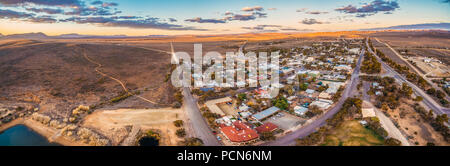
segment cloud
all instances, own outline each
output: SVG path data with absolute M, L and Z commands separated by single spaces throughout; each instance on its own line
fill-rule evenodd
M 234 15 L 234 13 L 229 11 L 226 11 L 224 15 Z
M 242 29 L 255 30 L 265 30 L 267 28 L 280 28 L 283 26 L 277 25 L 258 25 L 254 27 L 242 27 Z
M 285 31 L 289 32 L 298 31 L 313 31 L 310 29 L 300 29 L 288 27 L 286 27 L 279 25 L 256 25 L 258 26 L 250 27 L 242 27 L 242 29 L 251 30 L 255 31 L 256 32 L 274 32 Z
M 327 14 L 330 12 L 326 12 L 314 11 L 308 11 L 310 12 L 306 12 L 306 14 L 318 15 L 323 14 Z
M 148 28 L 152 29 L 173 30 L 187 30 L 206 31 L 206 29 L 200 29 L 193 27 L 189 27 L 162 22 L 161 22 L 159 18 L 149 17 L 151 18 L 139 19 L 119 19 L 112 17 L 72 17 L 70 18 L 58 21 L 65 22 L 72 22 L 80 24 L 91 24 L 108 27 L 125 27 L 129 28 L 148 29 Z
M 115 15 L 121 13 L 121 11 L 117 11 L 117 9 L 110 8 L 119 5 L 116 3 L 110 3 L 97 0 L 93 2 L 88 5 L 86 5 L 84 1 L 78 0 L 0 0 L 0 4 L 7 6 L 17 6 L 26 7 L 31 5 L 40 6 L 46 6 L 43 8 L 25 8 L 28 10 L 36 13 L 59 14 L 69 15 L 86 16 L 106 16 Z M 48 7 L 61 7 L 71 11 L 68 11 L 63 13 L 64 9 L 54 9 Z
M 5 9 L 7 10 L 0 9 L 0 19 L 18 20 L 23 21 L 45 23 L 54 23 L 58 21 L 54 18 L 49 16 L 39 16 L 35 17 L 35 16 L 36 15 L 23 12 L 19 12 Z
M 396 10 L 396 9 L 400 8 L 399 4 L 395 1 L 375 0 L 367 4 L 365 4 L 360 7 L 355 7 L 357 6 L 350 5 L 335 9 L 335 11 L 337 11 L 349 14 L 356 14 L 356 17 L 364 17 L 371 16 L 380 12 L 383 12 L 389 14 Z
M 309 8 L 300 8 L 302 9 L 297 9 L 296 12 L 304 12 Z
M 245 21 L 254 20 L 257 18 L 254 14 L 236 14 L 232 16 L 225 17 L 226 20 L 231 21 L 237 20 L 241 21 Z
M 290 28 L 281 28 L 280 30 L 284 31 L 288 31 L 292 32 L 295 31 L 299 32 L 302 31 L 300 32 L 314 31 L 313 29 L 304 29 Z
M 222 19 L 204 19 L 200 17 L 195 17 L 197 18 L 188 19 L 184 20 L 188 22 L 203 23 L 215 23 L 213 24 L 222 23 L 226 23 L 226 21 Z
M 82 6 L 84 3 L 82 1 L 78 0 L 0 0 L 0 4 L 8 6 L 22 6 L 32 4 L 37 5 L 52 6 L 69 7 L 78 6 Z
M 39 13 L 54 14 L 60 14 L 64 13 L 64 10 L 60 9 L 44 8 L 26 8 L 27 11 L 31 11 L 35 13 Z
M 29 18 L 33 16 L 34 15 L 22 12 L 18 12 L 10 10 L 4 9 L 6 10 L 0 9 L 0 18 L 3 19 L 20 19 Z
M 177 19 L 173 18 L 172 18 L 167 19 L 171 22 L 177 22 Z
M 277 8 L 269 8 L 266 10 L 277 10 Z
M 259 6 L 256 6 L 252 7 L 245 7 L 240 10 L 247 12 L 256 11 L 263 11 L 264 10 L 263 7 Z
M 215 23 L 213 24 L 221 23 L 225 23 L 231 21 L 248 21 L 255 20 L 258 18 L 266 18 L 268 13 L 260 12 L 264 10 L 262 7 L 257 6 L 257 7 L 250 8 L 248 7 L 242 9 L 242 11 L 247 11 L 245 12 L 254 11 L 250 13 L 239 14 L 228 11 L 227 11 L 223 14 L 226 15 L 222 18 L 212 19 L 204 19 L 200 17 L 198 17 L 190 19 L 186 19 L 185 21 L 199 23 Z
M 300 22 L 300 23 L 308 25 L 319 24 L 326 24 L 329 22 L 322 22 L 315 19 L 305 19 Z
M 95 5 L 101 5 L 103 7 L 109 7 L 118 6 L 118 4 L 116 3 L 111 3 L 99 1 L 95 1 L 90 4 Z

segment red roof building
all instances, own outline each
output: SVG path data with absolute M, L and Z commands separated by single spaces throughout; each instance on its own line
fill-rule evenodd
M 221 126 L 221 130 L 224 135 L 232 142 L 247 142 L 258 138 L 259 136 L 256 131 L 252 129 L 248 126 L 240 121 L 235 121 L 232 126 L 224 126 L 226 125 Z
M 272 132 L 276 130 L 279 127 L 274 124 L 269 122 L 268 123 L 264 123 L 264 124 L 254 129 L 259 133 L 268 132 Z

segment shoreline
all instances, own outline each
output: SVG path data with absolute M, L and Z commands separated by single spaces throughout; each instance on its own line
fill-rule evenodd
M 53 143 L 57 143 L 61 145 L 62 146 L 89 146 L 86 144 L 82 143 L 78 141 L 72 141 L 68 139 L 63 136 L 58 136 L 53 140 L 52 141 L 52 137 L 56 136 L 54 135 L 59 133 L 58 129 L 51 128 L 40 123 L 30 119 L 19 118 L 12 121 L 1 126 L 0 127 L 0 133 L 1 133 L 15 126 L 20 125 L 24 125 L 35 132 L 44 137 L 50 142 Z
M 24 123 L 24 119 L 23 118 L 19 118 L 14 120 L 13 120 L 7 123 L 2 125 L 1 127 L 0 125 L 0 133 L 2 133 L 7 130 L 13 127 Z

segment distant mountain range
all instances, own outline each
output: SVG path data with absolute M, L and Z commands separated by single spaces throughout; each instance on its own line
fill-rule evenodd
M 388 30 L 450 30 L 450 23 L 429 23 L 427 24 L 422 24 L 404 25 L 394 26 L 388 27 L 376 28 L 364 29 L 360 29 L 363 31 L 369 31 Z
M 155 38 L 160 37 L 168 37 L 165 35 L 155 35 L 141 36 L 137 36 L 117 35 L 106 36 L 96 35 L 82 35 L 74 33 L 70 34 L 66 34 L 55 36 L 49 36 L 43 33 L 39 32 L 40 33 L 31 33 L 17 34 L 9 35 L 3 36 L 5 35 L 0 34 L 0 38 L 7 39 L 80 39 L 99 38 L 112 38 L 110 39 L 117 38 L 146 38 L 151 37 Z

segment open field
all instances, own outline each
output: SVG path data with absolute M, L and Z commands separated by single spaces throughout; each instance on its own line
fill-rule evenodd
M 131 127 L 139 127 L 143 132 L 149 130 L 156 130 L 160 132 L 162 138 L 160 144 L 168 146 L 173 145 L 177 145 L 178 142 L 182 140 L 175 135 L 177 128 L 173 125 L 173 121 L 178 120 L 182 120 L 186 121 L 184 113 L 179 109 L 173 109 L 165 108 L 163 109 L 130 109 L 108 110 L 104 110 L 98 111 L 86 117 L 82 125 L 86 127 L 92 128 L 103 134 L 111 140 L 113 145 L 118 145 L 129 135 Z
M 375 133 L 374 131 L 368 129 L 363 126 L 357 121 L 346 121 L 334 130 L 332 134 L 326 136 L 324 143 L 322 146 L 375 146 L 380 145 L 380 146 L 384 144 L 383 138 Z

